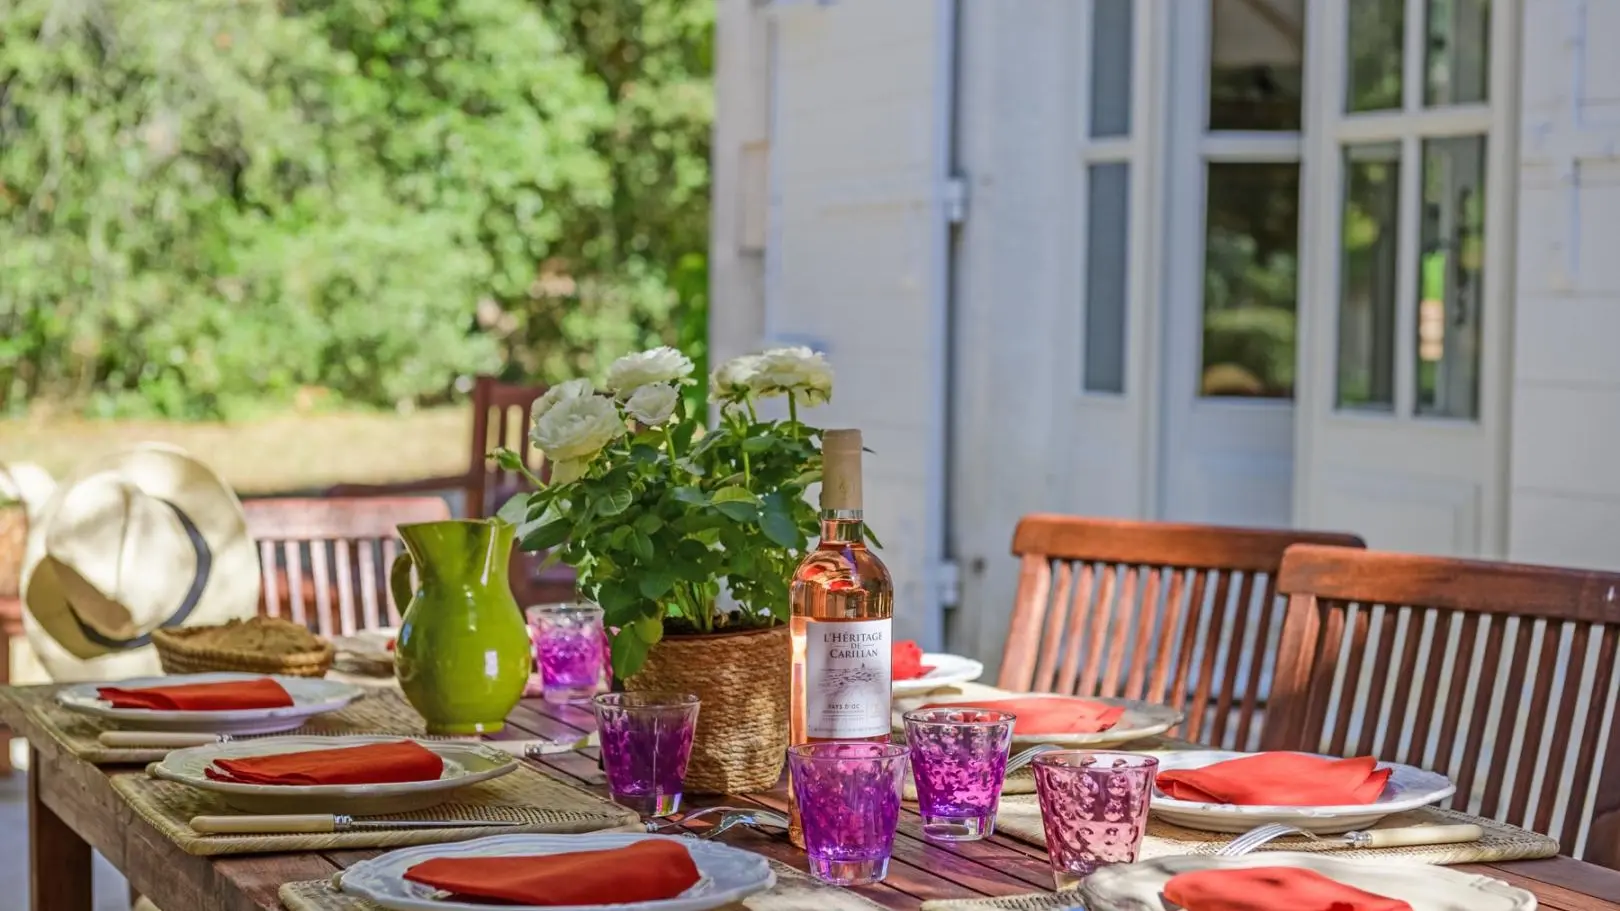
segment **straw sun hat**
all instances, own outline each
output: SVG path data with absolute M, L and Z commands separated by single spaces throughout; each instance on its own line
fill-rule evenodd
M 21 580 L 27 638 L 48 673 L 58 681 L 102 680 L 161 673 L 150 635 L 154 628 L 219 623 L 256 614 L 260 593 L 258 560 L 238 498 L 215 473 L 177 448 L 150 443 L 95 459 L 60 484 L 30 524 Z

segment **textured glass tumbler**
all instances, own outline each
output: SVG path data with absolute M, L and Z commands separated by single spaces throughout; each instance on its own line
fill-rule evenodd
M 822 881 L 843 886 L 875 883 L 886 877 L 899 815 L 908 748 L 886 743 L 828 741 L 791 746 L 788 755 L 792 785 L 801 816 L 810 873 Z
M 903 716 L 925 837 L 938 841 L 963 841 L 983 839 L 993 833 L 998 802 L 1003 787 L 1015 716 L 1009 713 L 974 709 L 936 709 L 907 712 Z
M 588 702 L 601 687 L 603 675 L 603 613 L 600 607 L 587 603 L 564 603 L 534 606 L 526 610 L 543 684 L 543 698 L 548 702 L 563 704 Z
M 669 693 L 609 693 L 596 696 L 592 702 L 599 728 L 603 766 L 612 800 L 649 817 L 667 816 L 678 812 L 700 704 L 696 695 Z
M 1057 890 L 1073 889 L 1087 876 L 1104 865 L 1135 862 L 1146 830 L 1150 797 L 1159 760 L 1154 757 L 1130 753 L 1090 751 L 1054 751 L 1037 756 L 1032 762 L 1051 867 Z

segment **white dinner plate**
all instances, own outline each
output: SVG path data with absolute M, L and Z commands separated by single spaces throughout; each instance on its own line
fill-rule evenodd
M 1124 865 L 1107 866 L 1087 877 L 1078 890 L 1090 911 L 1162 911 L 1166 906 L 1161 900 L 1164 886 L 1174 875 L 1208 869 L 1232 869 L 1287 866 L 1307 869 L 1368 892 L 1405 901 L 1416 911 L 1533 911 L 1538 905 L 1532 894 L 1495 879 L 1430 865 L 1370 860 L 1345 860 L 1318 854 L 1268 852 L 1237 857 L 1175 856 Z
M 1395 763 L 1379 763 L 1380 767 L 1393 768 L 1393 773 L 1376 803 L 1363 805 L 1311 807 L 1245 806 L 1180 800 L 1168 797 L 1155 787 L 1150 806 L 1151 812 L 1168 822 L 1189 828 L 1215 832 L 1240 833 L 1268 823 L 1285 823 L 1319 834 L 1334 834 L 1366 828 L 1388 815 L 1436 803 L 1453 795 L 1456 787 L 1445 775 Z M 1252 754 L 1235 751 L 1177 751 L 1160 757 L 1159 773 L 1176 769 L 1194 769 Z
M 204 771 L 218 759 L 234 759 L 398 741 L 405 738 L 375 735 L 330 737 L 296 735 L 208 745 L 173 751 L 149 768 L 153 776 L 221 795 L 228 805 L 245 812 L 270 814 L 331 813 L 356 816 L 411 812 L 444 803 L 458 789 L 506 774 L 517 768 L 519 761 L 515 756 L 476 741 L 416 740 L 422 746 L 440 756 L 444 769 L 438 780 L 368 784 L 303 786 L 247 784 L 209 779 Z
M 239 734 L 261 734 L 282 732 L 298 728 L 314 716 L 341 709 L 364 694 L 365 690 L 357 685 L 322 679 L 259 674 L 219 672 L 139 678 L 110 682 L 74 684 L 56 693 L 57 702 L 69 709 L 109 719 L 132 729 Z M 109 686 L 130 689 L 186 684 L 259 679 L 268 676 L 280 683 L 295 702 L 290 707 L 209 711 L 174 711 L 114 707 L 97 695 L 98 687 Z
M 1183 721 L 1183 713 L 1173 708 L 1157 704 L 1118 698 L 1086 698 L 1081 701 L 1123 706 L 1126 711 L 1110 730 L 1088 734 L 1062 734 L 1031 732 L 1016 732 L 1013 739 L 1014 748 L 1039 744 L 1048 744 L 1066 748 L 1092 749 L 1120 745 L 1163 733 Z M 1072 700 L 1080 697 L 1054 695 L 1005 693 L 993 697 L 955 694 L 923 699 L 911 698 L 902 706 L 897 706 L 893 714 L 895 730 L 903 730 L 903 713 L 924 704 L 954 704 L 971 705 L 1017 698 Z
M 982 676 L 984 669 L 981 662 L 963 656 L 941 653 L 924 653 L 921 664 L 934 668 L 929 673 L 917 678 L 892 681 L 892 695 L 903 696 L 927 692 L 941 687 L 976 681 Z
M 417 864 L 438 857 L 477 857 L 543 855 L 619 848 L 646 839 L 671 838 L 688 850 L 701 876 L 700 882 L 678 897 L 663 900 L 609 905 L 560 906 L 500 905 L 510 911 L 704 911 L 725 906 L 772 887 L 776 878 L 765 857 L 717 842 L 637 833 L 594 833 L 570 835 L 533 834 L 503 835 L 456 843 L 403 848 L 353 865 L 340 874 L 339 885 L 344 893 L 361 896 L 390 911 L 487 911 L 493 905 L 448 901 L 442 892 L 404 879 L 404 871 Z
M 335 649 L 334 666 L 344 672 L 375 676 L 394 676 L 394 653 L 388 646 L 398 638 L 397 628 L 386 627 L 357 632 L 352 635 L 336 637 L 332 640 Z

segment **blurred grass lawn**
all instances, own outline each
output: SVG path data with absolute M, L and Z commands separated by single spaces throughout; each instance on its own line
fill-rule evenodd
M 151 421 L 108 421 L 70 417 L 0 420 L 0 462 L 36 462 L 60 479 L 85 457 L 143 441 L 161 441 L 180 446 L 215 469 L 243 495 L 311 491 L 339 482 L 377 483 L 450 475 L 467 470 L 472 410 L 464 405 L 423 410 L 409 415 L 380 412 L 287 414 L 230 424 Z

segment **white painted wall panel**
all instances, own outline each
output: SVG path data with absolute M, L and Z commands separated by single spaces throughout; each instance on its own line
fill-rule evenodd
M 1620 32 L 1620 4 L 1596 0 L 1525 3 L 1519 222 L 1519 291 L 1515 321 L 1514 388 L 1511 459 L 1510 557 L 1524 561 L 1620 569 L 1620 476 L 1613 453 L 1620 451 L 1620 359 L 1613 353 L 1620 334 L 1620 261 L 1613 242 L 1620 232 L 1620 58 L 1610 52 L 1607 37 Z
M 939 646 L 937 615 L 931 611 L 933 562 L 940 549 L 942 434 L 938 374 L 945 355 L 937 332 L 945 274 L 938 253 L 942 159 L 938 4 L 931 0 L 886 0 L 783 8 L 775 14 L 778 57 L 773 163 L 776 188 L 774 282 L 767 304 L 767 335 L 774 341 L 808 344 L 826 351 L 837 374 L 833 402 L 810 416 L 822 426 L 862 428 L 869 449 L 865 469 L 867 518 L 886 546 L 882 554 L 896 581 L 896 634 Z

